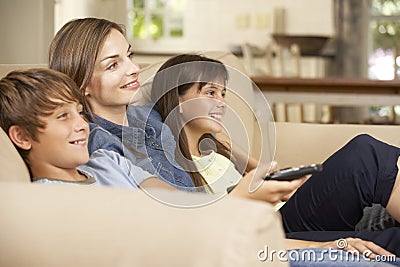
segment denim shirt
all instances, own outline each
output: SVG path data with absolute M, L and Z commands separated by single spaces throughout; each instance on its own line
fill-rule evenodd
M 175 155 L 176 144 L 173 136 L 168 126 L 162 122 L 160 114 L 153 108 L 154 104 L 148 104 L 143 106 L 128 106 L 127 111 L 128 126 L 122 126 L 109 121 L 95 115 L 93 121 L 89 124 L 91 129 L 88 146 L 90 154 L 99 149 L 105 149 L 114 151 L 127 158 L 135 165 L 140 167 L 146 171 L 163 179 L 179 189 L 187 191 L 194 191 L 194 185 L 190 177 L 179 165 L 174 159 Z

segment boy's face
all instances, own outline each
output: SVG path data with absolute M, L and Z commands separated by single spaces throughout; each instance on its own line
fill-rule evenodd
M 78 166 L 87 163 L 89 156 L 87 145 L 89 130 L 88 124 L 83 118 L 81 105 L 77 103 L 72 103 L 60 102 L 60 106 L 49 116 L 40 118 L 46 125 L 45 129 L 40 129 L 37 135 L 37 141 L 31 141 L 31 149 L 28 157 L 30 162 L 34 162 L 43 168 L 58 169 L 56 168 L 69 169 L 74 169 Z

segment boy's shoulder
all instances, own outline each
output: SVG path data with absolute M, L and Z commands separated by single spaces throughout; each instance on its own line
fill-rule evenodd
M 131 160 L 113 151 L 105 149 L 98 149 L 91 154 L 89 161 L 85 164 L 78 167 L 79 171 L 85 171 L 91 173 L 96 179 L 99 185 L 105 185 L 126 188 L 137 188 L 137 185 L 144 181 L 144 180 L 154 176 L 141 168 L 132 164 Z

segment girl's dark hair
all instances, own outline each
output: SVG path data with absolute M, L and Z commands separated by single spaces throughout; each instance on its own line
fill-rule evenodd
M 170 128 L 177 141 L 176 158 L 177 162 L 188 172 L 192 179 L 195 186 L 207 186 L 206 181 L 197 170 L 193 162 L 189 149 L 187 137 L 183 127 L 183 122 L 180 116 L 179 109 L 179 97 L 185 94 L 194 84 L 198 83 L 198 91 L 208 83 L 222 80 L 225 84 L 228 79 L 228 72 L 225 66 L 220 61 L 208 58 L 200 55 L 190 54 L 184 54 L 173 57 L 164 63 L 157 72 L 153 80 L 151 95 L 152 100 L 156 105 L 161 115 L 162 119 Z M 212 149 L 213 143 L 217 153 L 221 154 L 229 159 L 231 158 L 231 150 L 229 144 L 224 144 L 219 141 L 211 134 L 204 134 L 199 140 L 202 144 L 202 150 L 204 149 L 203 144 L 207 146 L 205 149 Z M 207 142 L 201 142 L 207 138 Z M 209 140 L 213 141 L 211 145 Z

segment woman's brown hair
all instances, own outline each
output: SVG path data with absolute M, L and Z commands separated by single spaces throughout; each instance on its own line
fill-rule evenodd
M 179 109 L 179 97 L 185 94 L 193 85 L 198 83 L 198 91 L 208 83 L 218 80 L 222 80 L 226 83 L 228 79 L 228 73 L 226 67 L 219 61 L 199 55 L 191 54 L 182 54 L 174 57 L 165 62 L 157 72 L 153 80 L 151 95 L 152 101 L 155 102 L 163 120 L 169 127 L 177 140 L 177 147 L 175 155 L 178 163 L 188 172 L 192 179 L 195 186 L 207 186 L 206 181 L 196 169 L 192 161 L 192 157 L 189 150 L 187 137 L 183 127 L 183 123 L 180 118 Z M 205 134 L 200 138 L 199 143 L 208 144 L 208 148 L 212 149 L 213 144 L 217 153 L 221 154 L 230 159 L 231 155 L 230 146 L 219 141 L 211 134 Z M 209 141 L 203 143 L 206 138 Z

